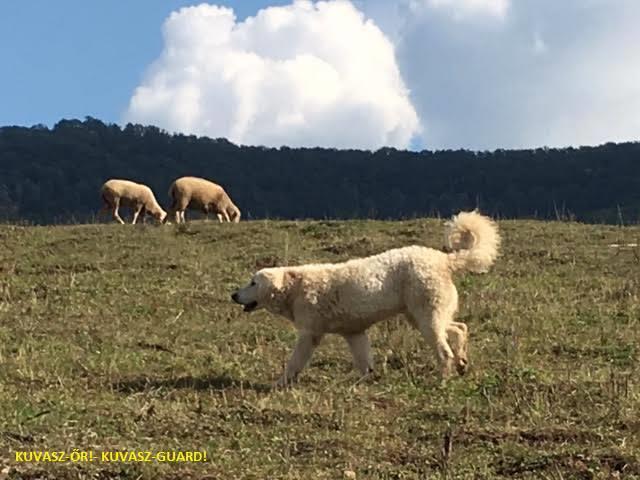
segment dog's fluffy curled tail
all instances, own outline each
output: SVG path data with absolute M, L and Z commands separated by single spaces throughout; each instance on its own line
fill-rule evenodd
M 461 212 L 445 223 L 445 244 L 449 252 L 450 263 L 452 270 L 465 270 L 480 273 L 486 273 L 498 256 L 500 243 L 500 237 L 497 226 L 491 219 L 475 210 L 471 212 Z

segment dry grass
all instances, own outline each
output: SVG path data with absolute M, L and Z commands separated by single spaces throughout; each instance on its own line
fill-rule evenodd
M 374 328 L 371 335 L 379 375 L 359 382 L 344 344 L 338 338 L 326 338 L 295 388 L 284 391 L 269 390 L 293 344 L 295 333 L 286 322 L 261 311 L 248 315 L 228 300 L 229 292 L 260 266 L 325 260 L 335 261 L 414 243 L 441 246 L 441 223 L 432 219 L 401 222 L 246 222 L 236 225 L 197 222 L 184 227 L 97 225 L 61 227 L 0 227 L 0 468 L 12 478 L 318 478 L 335 479 L 354 471 L 358 479 L 477 478 L 640 478 L 640 389 L 638 361 L 640 352 L 640 249 L 607 247 L 612 243 L 637 243 L 640 228 L 515 221 L 501 221 L 506 249 L 489 275 L 457 278 L 462 306 L 460 318 L 470 326 L 472 370 L 467 376 L 439 385 L 430 351 L 407 325 L 397 318 Z M 74 450 L 207 450 L 206 463 L 15 463 L 15 450 L 70 451 Z

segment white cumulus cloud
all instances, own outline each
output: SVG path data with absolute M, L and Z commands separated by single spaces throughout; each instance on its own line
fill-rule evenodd
M 509 0 L 411 0 L 413 8 L 416 9 L 425 6 L 438 9 L 446 10 L 457 19 L 462 19 L 469 16 L 474 16 L 479 14 L 483 14 L 501 18 L 504 17 L 509 6 Z
M 640 42 L 640 2 L 635 0 L 367 0 L 361 3 L 365 12 L 391 33 L 396 45 L 396 56 L 402 76 L 411 92 L 411 98 L 423 125 L 422 144 L 427 148 L 459 148 L 484 149 L 601 144 L 610 141 L 640 140 L 640 57 L 637 46 Z
M 157 125 L 168 130 L 229 139 L 240 144 L 341 147 L 350 148 L 406 147 L 421 128 L 396 62 L 393 45 L 372 20 L 368 19 L 347 0 L 313 1 L 297 0 L 291 5 L 266 8 L 243 21 L 237 21 L 232 9 L 206 4 L 184 8 L 171 14 L 163 25 L 164 51 L 150 67 L 142 83 L 135 89 L 124 117 L 125 121 Z

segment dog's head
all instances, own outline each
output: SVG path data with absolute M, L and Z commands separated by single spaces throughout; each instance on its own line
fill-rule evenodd
M 247 285 L 236 290 L 231 296 L 233 301 L 244 306 L 244 311 L 249 312 L 263 308 L 277 313 L 283 311 L 287 304 L 293 286 L 298 278 L 297 274 L 282 268 L 267 268 L 259 271 L 255 274 Z

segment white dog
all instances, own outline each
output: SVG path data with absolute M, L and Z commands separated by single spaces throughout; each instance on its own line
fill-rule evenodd
M 492 220 L 475 211 L 460 213 L 445 224 L 445 252 L 421 246 L 412 246 L 390 250 L 377 255 L 336 264 L 315 264 L 286 267 L 265 268 L 256 273 L 249 284 L 232 294 L 232 300 L 243 305 L 246 312 L 262 308 L 285 317 L 292 321 L 299 333 L 297 343 L 278 385 L 286 385 L 301 372 L 325 333 L 335 333 L 344 337 L 350 348 L 355 366 L 364 376 L 373 368 L 371 352 L 366 330 L 375 323 L 401 312 L 434 349 L 439 363 L 442 377 L 448 376 L 453 364 L 462 375 L 467 369 L 467 325 L 453 320 L 458 307 L 458 294 L 451 277 L 454 272 L 461 270 L 485 273 L 498 256 L 500 238 L 497 227 Z

